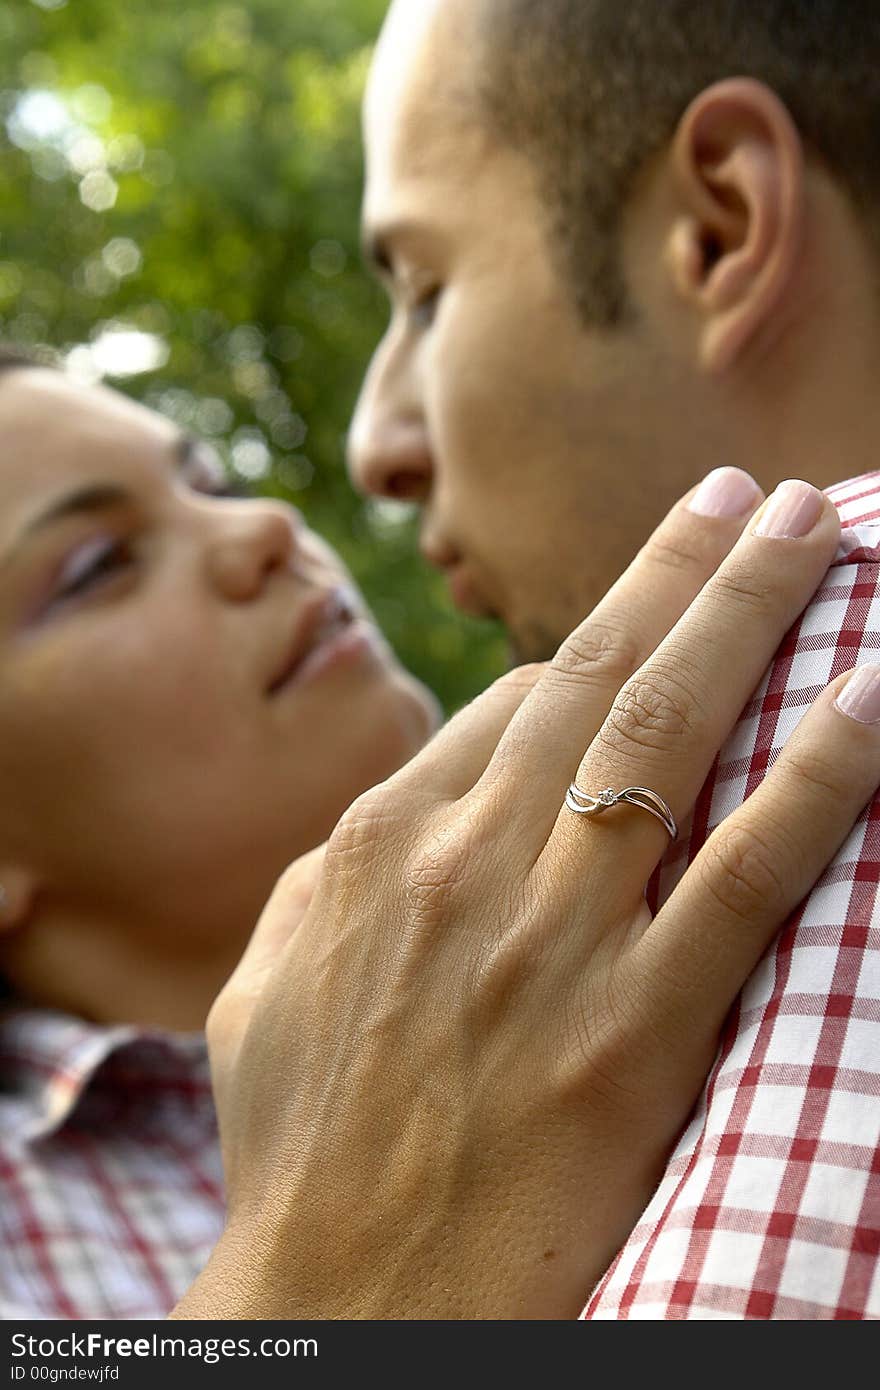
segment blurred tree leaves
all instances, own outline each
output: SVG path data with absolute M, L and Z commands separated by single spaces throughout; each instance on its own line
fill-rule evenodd
M 46 0 L 0 0 L 0 335 L 28 345 L 50 344 L 73 354 L 70 364 L 84 375 L 102 370 L 110 382 L 214 439 L 234 467 L 264 490 L 289 497 L 344 554 L 404 662 L 429 682 L 450 711 L 482 688 L 504 665 L 504 644 L 496 628 L 462 619 L 451 609 L 441 580 L 427 574 L 415 554 L 415 523 L 397 508 L 363 503 L 351 491 L 343 465 L 345 432 L 364 366 L 384 324 L 385 304 L 360 266 L 357 223 L 362 172 L 359 127 L 359 98 L 386 0 Z

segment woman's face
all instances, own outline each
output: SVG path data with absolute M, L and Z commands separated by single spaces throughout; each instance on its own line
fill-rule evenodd
M 288 862 L 326 837 L 341 812 L 360 791 L 393 772 L 425 741 L 437 717 L 434 702 L 401 668 L 370 620 L 341 563 L 289 507 L 276 501 L 219 498 L 224 477 L 208 448 L 182 435 L 173 424 L 109 390 L 80 388 L 53 371 L 24 369 L 0 375 L 0 832 L 0 883 L 5 867 L 29 883 L 31 901 L 47 913 L 105 922 L 187 952 L 225 931 L 249 931 L 278 874 Z

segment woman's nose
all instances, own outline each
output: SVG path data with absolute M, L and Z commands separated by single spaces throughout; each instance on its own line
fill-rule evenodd
M 294 565 L 299 549 L 302 520 L 297 510 L 283 503 L 266 499 L 246 501 L 229 507 L 219 524 L 208 549 L 208 562 L 210 577 L 226 598 L 236 601 L 248 601 L 260 593 L 268 577 L 274 572 Z

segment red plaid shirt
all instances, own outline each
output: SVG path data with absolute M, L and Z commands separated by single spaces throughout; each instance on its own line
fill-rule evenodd
M 128 1027 L 101 1027 L 58 1013 L 9 1006 L 0 1012 L 0 1311 L 2 1318 L 137 1319 L 165 1317 L 202 1268 L 223 1227 L 224 1205 L 220 1157 L 204 1037 L 167 1034 Z
M 880 800 L 878 796 L 749 981 L 729 1019 L 715 1066 L 652 1201 L 581 1316 L 599 1319 L 875 1319 L 880 1317 L 880 1026 Z M 714 828 L 755 789 L 810 703 L 827 683 L 856 664 L 880 661 L 880 473 L 828 489 L 845 525 L 837 560 L 741 717 L 676 844 L 671 847 L 652 886 L 663 902 Z

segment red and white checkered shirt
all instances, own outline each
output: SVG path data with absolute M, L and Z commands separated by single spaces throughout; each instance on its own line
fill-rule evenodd
M 224 1225 L 224 1199 L 219 1148 L 204 1036 L 171 1034 L 128 1027 L 100 1027 L 60 1013 L 4 1005 L 0 1013 L 0 1315 L 5 1319 L 140 1319 L 165 1317 L 202 1268 Z
M 880 1032 L 880 801 L 878 796 L 749 981 L 729 1019 L 715 1065 L 654 1197 L 581 1315 L 589 1319 L 875 1319 L 880 1317 Z M 770 671 L 725 746 L 677 843 L 671 847 L 654 882 L 655 901 L 664 902 L 713 829 L 754 790 L 814 698 L 830 681 L 856 664 L 880 661 L 880 472 L 830 488 L 845 528 L 837 559 L 805 613 L 787 637 Z

